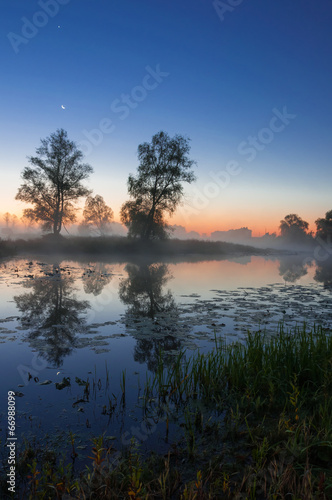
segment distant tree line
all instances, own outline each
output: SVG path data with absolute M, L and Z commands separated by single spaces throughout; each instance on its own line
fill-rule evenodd
M 280 223 L 280 236 L 287 242 L 294 244 L 303 244 L 310 243 L 314 238 L 313 232 L 309 231 L 309 224 L 296 214 L 288 214 Z M 332 243 L 332 210 L 326 213 L 324 218 L 320 218 L 315 221 L 317 229 L 315 236 L 320 238 L 326 242 Z

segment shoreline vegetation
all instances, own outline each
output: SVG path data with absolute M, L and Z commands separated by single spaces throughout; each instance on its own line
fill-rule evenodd
M 97 237 L 71 236 L 65 237 L 57 235 L 50 234 L 37 238 L 0 241 L 0 257 L 13 255 L 32 254 L 40 254 L 72 256 L 82 255 L 91 256 L 116 256 L 123 260 L 133 257 L 166 257 L 183 258 L 183 256 L 202 256 L 206 258 L 223 258 L 227 256 L 237 257 L 255 255 L 290 254 L 290 251 L 271 249 L 262 249 L 247 245 L 224 242 L 213 242 L 197 240 L 182 240 L 178 239 L 152 240 L 131 239 L 124 236 L 101 236 Z
M 0 259 L 8 257 L 15 256 L 16 254 L 16 243 L 10 240 L 4 240 L 0 237 Z
M 286 332 L 281 324 L 274 336 L 268 336 L 263 332 L 249 333 L 245 344 L 238 342 L 227 344 L 225 338 L 216 339 L 215 349 L 208 353 L 197 353 L 186 359 L 184 353 L 180 353 L 172 366 L 164 366 L 162 351 L 155 374 L 148 377 L 142 387 L 137 387 L 142 412 L 141 425 L 146 431 L 149 420 L 160 426 L 169 450 L 165 455 L 142 451 L 139 442 L 133 438 L 124 446 L 120 436 L 108 441 L 106 436 L 96 436 L 87 446 L 88 467 L 80 471 L 75 467 L 76 448 L 75 435 L 70 433 L 67 448 L 60 453 L 37 441 L 21 443 L 17 463 L 17 498 L 42 499 L 180 499 L 184 500 L 231 499 L 315 499 L 326 500 L 332 497 L 332 333 L 317 326 L 310 330 L 305 326 Z M 121 405 L 125 407 L 126 393 L 125 378 L 120 385 Z M 9 498 L 4 477 L 1 483 L 2 498 Z

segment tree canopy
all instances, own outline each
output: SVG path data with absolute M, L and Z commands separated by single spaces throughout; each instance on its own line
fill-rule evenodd
M 189 158 L 190 147 L 189 140 L 177 134 L 171 139 L 167 133 L 161 131 L 152 137 L 151 143 L 144 143 L 138 146 L 138 157 L 139 163 L 137 175 L 130 175 L 128 179 L 128 192 L 131 199 L 123 204 L 121 211 L 121 220 L 129 229 L 128 235 L 132 237 L 140 237 L 144 239 L 167 237 L 165 215 L 172 215 L 179 204 L 183 195 L 183 182 L 191 183 L 196 179 L 191 167 L 196 163 Z
M 28 219 L 41 223 L 44 231 L 51 231 L 58 236 L 64 223 L 76 221 L 75 203 L 79 198 L 90 194 L 90 190 L 85 187 L 83 183 L 93 171 L 90 165 L 82 162 L 83 154 L 77 147 L 75 143 L 69 140 L 66 131 L 59 129 L 41 142 L 41 146 L 36 149 L 36 156 L 27 157 L 31 166 L 25 167 L 22 173 L 23 182 L 16 195 L 16 199 L 31 204 L 33 208 L 24 209 L 24 216 Z
M 3 220 L 5 223 L 5 229 L 2 231 L 8 236 L 10 236 L 13 231 L 15 227 L 18 222 L 18 218 L 15 214 L 11 214 L 8 212 L 7 212 L 2 216 Z
M 316 235 L 327 241 L 328 239 L 331 243 L 332 241 L 332 209 L 325 214 L 325 218 L 320 218 L 315 221 L 317 229 L 317 231 Z
M 110 229 L 110 225 L 112 221 L 114 216 L 113 211 L 109 206 L 107 206 L 102 196 L 98 195 L 93 196 L 88 196 L 86 200 L 85 205 L 83 212 L 83 224 L 88 227 L 95 227 L 99 232 L 102 235 Z
M 309 224 L 296 214 L 288 214 L 280 223 L 280 228 L 281 236 L 290 241 L 295 243 L 299 242 L 300 243 L 308 238 L 308 234 Z

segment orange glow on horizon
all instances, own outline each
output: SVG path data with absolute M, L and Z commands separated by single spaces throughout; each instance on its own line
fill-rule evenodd
M 275 213 L 263 213 L 258 215 L 256 211 L 252 210 L 253 213 L 245 214 L 233 212 L 223 217 L 212 214 L 208 216 L 205 212 L 191 217 L 186 217 L 181 214 L 176 214 L 167 222 L 171 225 L 175 225 L 184 226 L 188 232 L 193 231 L 210 236 L 213 231 L 227 231 L 233 229 L 247 228 L 252 231 L 252 236 L 257 237 L 262 236 L 267 233 L 273 233 L 280 234 L 279 226 L 281 221 L 287 213 L 282 216 Z M 309 230 L 315 233 L 316 229 L 315 221 L 317 217 L 311 218 L 301 217 L 309 223 Z
M 252 236 L 257 237 L 262 236 L 266 233 L 274 233 L 279 234 L 279 226 L 281 217 L 273 217 L 273 221 L 268 224 L 263 224 L 261 220 L 256 222 L 253 218 L 249 221 L 244 222 L 240 217 L 233 216 L 228 219 L 214 216 L 207 218 L 201 215 L 196 217 L 194 221 L 188 220 L 184 220 L 183 216 L 177 214 L 166 221 L 171 225 L 178 225 L 184 227 L 187 232 L 195 231 L 199 233 L 200 235 L 205 234 L 209 237 L 213 231 L 227 231 L 231 229 L 238 229 L 246 227 L 252 231 Z M 15 228 L 23 230 L 26 226 L 22 222 L 21 218 L 23 214 L 23 208 L 19 212 L 16 206 L 16 210 L 2 210 L 0 213 L 0 227 L 5 227 L 5 223 L 3 218 L 6 212 L 17 216 Z M 315 232 L 316 228 L 314 221 L 316 219 L 310 220 L 306 219 L 309 223 L 309 230 Z M 81 221 L 81 214 L 78 214 L 77 223 L 78 225 Z M 114 222 L 120 223 L 119 218 L 115 217 Z

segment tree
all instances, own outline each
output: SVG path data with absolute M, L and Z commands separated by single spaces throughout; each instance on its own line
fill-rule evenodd
M 113 219 L 113 210 L 108 206 L 106 204 L 102 196 L 98 195 L 93 197 L 89 196 L 87 197 L 83 213 L 83 225 L 86 226 L 91 227 L 95 226 L 102 236 L 109 228 L 111 223 Z
M 316 236 L 320 236 L 323 240 L 328 241 L 332 244 L 332 209 L 325 214 L 325 218 L 320 218 L 315 221 L 315 222 L 317 229 Z
M 168 226 L 164 220 L 163 213 L 160 209 L 155 208 L 153 218 L 150 215 L 150 221 L 149 218 L 151 208 L 150 204 L 140 199 L 134 201 L 130 200 L 123 204 L 121 210 L 121 221 L 128 229 L 128 237 L 139 237 L 147 239 L 151 237 L 152 238 L 163 239 L 167 237 L 167 232 Z
M 25 167 L 22 173 L 23 183 L 16 194 L 16 199 L 32 204 L 33 208 L 24 209 L 24 216 L 31 220 L 42 223 L 43 231 L 51 231 L 58 236 L 64 223 L 76 221 L 75 208 L 75 202 L 81 197 L 89 195 L 90 191 L 82 183 L 94 171 L 89 164 L 82 163 L 83 153 L 77 148 L 76 144 L 68 139 L 67 132 L 62 129 L 57 131 L 41 141 L 41 146 L 36 149 L 36 156 L 28 157 L 29 163 L 33 166 Z
M 7 230 L 9 227 L 9 226 L 11 218 L 11 214 L 8 212 L 6 212 L 3 217 L 3 219 L 5 223 Z
M 308 239 L 309 234 L 308 232 L 309 224 L 296 214 L 288 214 L 280 223 L 280 228 L 281 236 L 289 241 L 293 243 L 302 243 Z
M 179 204 L 183 195 L 183 182 L 192 183 L 196 178 L 191 168 L 195 162 L 188 157 L 190 151 L 189 140 L 179 135 L 172 138 L 166 133 L 161 131 L 152 137 L 152 143 L 144 143 L 138 146 L 138 155 L 139 163 L 137 176 L 129 175 L 128 182 L 128 192 L 131 198 L 121 207 L 121 221 L 129 228 L 128 237 L 141 237 L 142 239 L 163 238 L 167 236 L 167 225 L 164 218 L 165 214 L 172 215 Z
M 26 230 L 30 230 L 35 225 L 35 221 L 30 219 L 24 215 L 22 215 L 22 217 L 20 219 Z
M 8 236 L 12 234 L 15 227 L 18 221 L 18 217 L 14 214 L 9 214 L 11 213 L 7 212 L 3 215 L 3 219 L 5 223 L 5 226 L 4 233 L 8 235 Z

